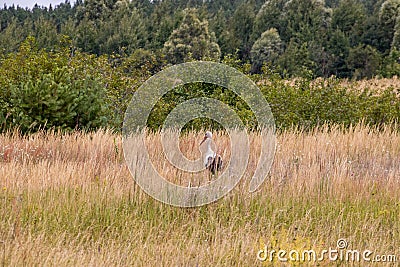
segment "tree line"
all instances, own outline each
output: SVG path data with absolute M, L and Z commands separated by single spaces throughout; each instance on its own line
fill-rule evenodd
M 17 52 L 0 56 L 0 132 L 18 130 L 22 133 L 29 133 L 41 130 L 59 130 L 63 131 L 80 130 L 95 130 L 99 128 L 107 128 L 120 131 L 123 123 L 125 112 L 133 94 L 153 73 L 158 71 L 153 64 L 143 63 L 142 58 L 103 55 L 98 56 L 76 50 L 72 45 L 50 51 L 38 48 L 38 43 L 34 37 L 28 37 L 20 46 Z M 319 125 L 340 125 L 347 127 L 362 122 L 369 125 L 378 127 L 396 122 L 400 116 L 400 102 L 397 88 L 390 87 L 378 91 L 370 86 L 358 87 L 356 83 L 345 84 L 342 80 L 334 77 L 315 79 L 308 77 L 289 80 L 282 78 L 280 73 L 266 66 L 261 74 L 250 74 L 251 66 L 234 57 L 224 56 L 222 62 L 244 73 L 257 84 L 270 106 L 278 129 L 289 129 L 294 126 L 304 129 L 312 129 Z M 158 131 L 171 111 L 179 105 L 190 99 L 201 97 L 208 97 L 219 100 L 229 106 L 237 114 L 248 129 L 256 129 L 258 125 L 256 117 L 247 104 L 239 96 L 223 87 L 206 83 L 191 83 L 174 87 L 156 103 L 147 120 L 147 128 Z M 217 129 L 221 127 L 217 122 L 208 119 L 198 118 L 187 123 L 184 129 Z M 240 86 L 235 78 L 229 82 L 234 86 Z M 218 52 L 210 49 L 209 57 Z
M 135 64 L 152 66 L 148 68 L 155 72 L 167 64 L 173 64 L 199 59 L 220 61 L 226 58 L 235 58 L 241 65 L 250 64 L 252 73 L 262 73 L 265 66 L 276 71 L 283 77 L 330 77 L 362 79 L 376 76 L 389 77 L 400 74 L 400 0 L 231 0 L 133 0 L 78 0 L 72 4 L 67 0 L 57 6 L 41 7 L 36 5 L 31 9 L 5 5 L 0 10 L 0 51 L 3 56 L 17 52 L 23 42 L 30 36 L 34 37 L 36 47 L 50 52 L 65 47 L 69 49 L 98 56 L 107 55 L 109 60 L 117 58 L 133 58 Z

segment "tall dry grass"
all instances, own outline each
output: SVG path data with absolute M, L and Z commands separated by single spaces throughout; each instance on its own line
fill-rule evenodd
M 276 155 L 269 177 L 260 190 L 253 194 L 248 193 L 248 179 L 243 180 L 229 195 L 214 203 L 200 208 L 176 208 L 158 202 L 142 192 L 134 182 L 124 162 L 120 136 L 107 131 L 99 131 L 91 134 L 75 133 L 70 134 L 44 133 L 22 136 L 15 132 L 0 136 L 0 265 L 25 265 L 156 266 L 248 266 L 261 264 L 257 259 L 257 251 L 265 245 L 275 249 L 284 248 L 296 249 L 307 248 L 321 249 L 335 246 L 338 238 L 345 238 L 352 249 L 368 249 L 377 254 L 393 254 L 400 258 L 400 136 L 393 124 L 379 131 L 362 125 L 347 129 L 323 126 L 310 132 L 295 130 L 279 133 Z M 160 157 L 162 150 L 156 136 L 148 136 L 148 143 L 151 156 L 160 172 L 173 179 L 175 171 Z M 180 146 L 189 159 L 200 156 L 197 146 L 202 134 L 190 133 L 181 137 Z M 260 137 L 254 134 L 249 137 L 253 148 L 246 174 L 248 178 L 255 169 Z M 216 133 L 215 141 L 227 158 L 230 154 L 229 138 L 221 133 Z M 326 265 L 339 264 L 324 261 Z
M 379 78 L 367 79 L 356 81 L 343 80 L 341 84 L 345 87 L 350 88 L 355 88 L 361 90 L 368 89 L 378 93 L 380 93 L 388 89 L 391 89 L 396 90 L 397 94 L 398 92 L 398 88 L 400 88 L 400 79 L 396 76 L 395 76 L 391 78 Z

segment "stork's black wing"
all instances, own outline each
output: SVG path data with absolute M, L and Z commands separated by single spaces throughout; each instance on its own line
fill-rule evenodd
M 222 161 L 222 157 L 220 155 L 216 155 L 216 157 L 209 157 L 208 160 L 206 167 L 212 174 L 214 174 L 218 171 L 220 171 L 222 170 L 222 166 L 223 162 Z

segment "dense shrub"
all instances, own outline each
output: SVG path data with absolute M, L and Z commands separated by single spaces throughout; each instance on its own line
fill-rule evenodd
M 148 126 L 153 129 L 157 129 L 162 127 L 164 121 L 172 110 L 180 104 L 186 101 L 194 98 L 205 97 L 216 99 L 228 105 L 239 117 L 249 129 L 253 129 L 257 126 L 255 116 L 250 110 L 249 106 L 243 100 L 230 90 L 226 88 L 212 84 L 206 83 L 193 83 L 179 86 L 170 91 L 159 100 L 153 109 L 148 120 Z M 212 128 L 213 129 L 220 129 L 223 127 L 218 122 L 205 117 L 194 119 L 186 124 L 184 128 L 189 130 L 196 129 Z M 209 110 L 204 110 L 204 114 L 211 113 L 215 111 Z M 191 110 L 187 110 L 188 114 L 192 112 Z
M 0 68 L 0 85 L 2 89 L 0 95 L 0 114 L 1 126 L 3 130 L 17 127 L 23 132 L 35 131 L 39 129 L 92 129 L 107 125 L 107 107 L 105 99 L 106 92 L 98 69 L 95 65 L 95 57 L 79 54 L 72 56 L 69 50 L 50 52 L 39 51 L 34 48 L 34 39 L 28 39 L 21 47 L 19 52 L 15 54 L 10 54 L 2 58 Z
M 385 123 L 391 123 L 399 120 L 400 116 L 400 106 L 399 89 L 390 87 L 381 92 L 369 87 L 361 88 L 356 88 L 354 84 L 348 86 L 344 86 L 341 80 L 334 78 L 314 80 L 304 78 L 295 80 L 290 83 L 282 79 L 274 73 L 270 73 L 267 75 L 259 78 L 259 86 L 270 105 L 274 115 L 276 122 L 278 128 L 282 129 L 294 126 L 298 126 L 308 129 L 325 123 L 336 124 L 341 124 L 348 126 L 363 121 L 370 125 L 378 126 Z
M 68 48 L 61 48 L 55 51 L 45 51 L 36 49 L 34 39 L 28 38 L 20 47 L 18 52 L 0 56 L 0 131 L 17 127 L 24 132 L 31 132 L 40 129 L 95 129 L 99 127 L 107 127 L 119 130 L 122 125 L 126 108 L 135 90 L 159 68 L 155 68 L 158 56 L 151 54 L 122 57 L 117 55 L 96 57 Z M 399 88 L 389 88 L 379 92 L 373 88 L 358 88 L 354 85 L 346 85 L 337 78 L 321 79 L 301 78 L 289 81 L 267 68 L 262 75 L 247 75 L 257 83 L 269 103 L 275 118 L 277 128 L 282 129 L 294 126 L 298 126 L 309 129 L 324 123 L 342 124 L 346 126 L 363 121 L 371 125 L 379 125 L 396 121 L 400 118 L 400 109 Z M 153 109 L 148 121 L 148 126 L 152 129 L 159 129 L 168 114 L 179 104 L 192 98 L 201 97 L 215 98 L 229 105 L 249 128 L 253 129 L 257 124 L 254 116 L 245 102 L 228 89 L 205 83 L 195 83 L 178 87 L 163 96 Z M 208 119 L 195 119 L 186 125 L 187 129 L 220 128 L 219 124 Z M 246 65 L 238 65 L 234 58 L 227 57 L 224 63 L 232 65 L 245 73 L 251 69 Z
M 262 76 L 252 76 L 270 105 L 278 129 L 285 129 L 296 126 L 306 129 L 310 129 L 323 124 L 341 124 L 347 127 L 362 122 L 372 126 L 377 126 L 398 121 L 400 117 L 400 101 L 397 88 L 390 87 L 380 92 L 373 88 L 357 88 L 355 84 L 344 85 L 342 81 L 335 78 L 315 80 L 302 78 L 291 81 L 284 80 L 274 74 Z M 257 123 L 254 115 L 249 109 L 248 105 L 231 91 L 214 85 L 198 83 L 178 87 L 166 94 L 155 106 L 149 119 L 148 124 L 151 128 L 156 129 L 160 127 L 167 116 L 178 104 L 195 97 L 209 97 L 217 99 L 229 105 L 249 128 L 253 130 Z M 221 127 L 215 122 L 205 119 L 197 119 L 189 122 L 186 128 L 197 129 L 210 127 L 215 128 Z

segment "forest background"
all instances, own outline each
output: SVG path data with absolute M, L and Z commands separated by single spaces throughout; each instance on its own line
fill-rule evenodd
M 35 6 L 31 9 L 4 5 L 0 12 L 0 121 L 2 131 L 17 127 L 24 132 L 50 128 L 67 129 L 93 129 L 106 126 L 120 130 L 126 107 L 133 92 L 150 76 L 170 65 L 195 60 L 211 60 L 225 63 L 242 71 L 258 84 L 270 104 L 275 116 L 278 128 L 286 128 L 295 124 L 309 128 L 326 122 L 349 125 L 363 120 L 369 124 L 378 125 L 396 120 L 399 116 L 398 86 L 397 77 L 400 72 L 400 0 L 379 1 L 363 0 L 293 0 L 289 1 L 277 0 L 190 1 L 176 0 L 155 1 L 143 0 L 130 1 L 102 0 L 90 0 L 71 3 L 67 0 L 59 5 L 46 7 Z M 247 124 L 254 127 L 254 119 L 247 106 L 228 90 L 204 84 L 193 84 L 175 90 L 160 101 L 149 119 L 149 126 L 156 129 L 165 117 L 178 103 L 194 97 L 208 95 L 232 105 Z M 380 90 L 376 85 L 344 82 L 372 78 L 389 78 L 391 82 Z M 193 122 L 190 127 L 204 127 L 205 123 Z

